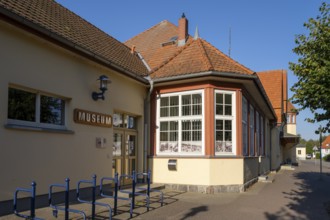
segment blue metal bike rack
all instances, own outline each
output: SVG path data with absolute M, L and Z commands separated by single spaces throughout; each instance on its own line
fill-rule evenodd
M 93 175 L 92 178 L 94 179 L 90 180 L 82 180 L 78 181 L 77 186 L 77 200 L 82 203 L 92 204 L 92 219 L 94 220 L 95 218 L 95 205 L 103 206 L 109 208 L 109 219 L 112 219 L 112 209 L 110 205 L 104 203 L 96 202 L 96 175 Z M 92 201 L 90 201 L 84 200 L 80 198 L 80 185 L 81 183 L 90 184 L 92 184 Z
M 137 176 L 135 170 L 134 172 L 133 170 L 132 175 L 125 175 L 125 174 L 120 176 L 119 183 L 119 189 L 121 188 L 120 185 L 121 182 L 124 178 L 133 180 L 132 181 L 132 187 L 131 191 L 129 190 L 118 190 L 122 193 L 130 194 L 128 195 L 131 196 L 131 209 L 130 213 L 132 218 L 132 211 L 135 207 L 135 197 L 138 196 L 144 196 L 146 197 L 146 201 L 147 211 L 149 211 L 149 202 L 150 204 L 149 195 L 146 193 L 136 192 L 136 188 Z
M 65 184 L 53 184 L 49 186 L 49 195 L 48 200 L 49 198 L 49 204 L 52 209 L 53 209 L 53 213 L 54 217 L 57 217 L 58 213 L 58 211 L 64 211 L 65 213 L 65 220 L 68 220 L 69 218 L 69 212 L 80 214 L 82 215 L 84 220 L 86 219 L 86 214 L 82 211 L 74 209 L 70 209 L 69 206 L 69 194 L 70 186 L 69 188 L 70 179 L 68 178 L 65 179 Z M 54 205 L 52 202 L 53 188 L 55 187 L 60 188 L 64 188 L 65 190 L 65 203 L 64 207 L 59 205 Z
M 36 183 L 34 180 L 31 184 L 32 187 L 30 189 L 26 188 L 16 188 L 14 195 L 14 205 L 13 203 L 14 214 L 19 217 L 27 219 L 39 220 L 43 220 L 40 218 L 35 217 L 35 208 L 36 190 Z M 17 209 L 17 197 L 19 192 L 24 192 L 29 193 L 31 194 L 30 207 L 30 215 L 26 215 L 19 213 L 19 211 Z
M 100 194 L 102 197 L 109 198 L 113 198 L 114 200 L 114 215 L 117 215 L 117 211 L 118 191 L 118 173 L 116 173 L 114 178 L 109 177 L 105 177 L 101 178 L 100 183 Z M 106 194 L 104 191 L 104 182 L 107 181 L 108 185 L 110 182 L 110 184 L 114 183 L 114 189 L 113 187 L 112 195 Z M 121 199 L 121 198 L 122 197 L 118 198 Z
M 163 206 L 163 192 L 161 190 L 151 189 L 151 172 L 149 169 L 148 172 L 137 173 L 136 176 L 139 177 L 139 176 L 146 177 L 147 179 L 147 188 L 143 187 L 139 187 L 138 185 L 137 189 L 142 190 L 148 191 L 147 192 L 147 194 L 150 200 L 150 192 L 156 192 L 160 193 L 160 198 L 161 206 Z

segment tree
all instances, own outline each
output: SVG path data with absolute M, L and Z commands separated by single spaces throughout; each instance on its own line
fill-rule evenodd
M 298 78 L 298 81 L 291 88 L 291 90 L 294 94 L 291 99 L 292 103 L 300 105 L 296 112 L 306 109 L 310 109 L 314 117 L 305 119 L 305 120 L 312 123 L 319 122 L 326 122 L 325 126 L 321 130 L 330 132 L 330 4 L 323 2 L 319 10 L 321 14 L 315 18 L 310 18 L 308 22 L 304 23 L 304 26 L 310 31 L 308 36 L 301 34 L 296 36 L 295 42 L 297 46 L 293 50 L 299 57 L 297 63 L 289 62 L 289 67 Z

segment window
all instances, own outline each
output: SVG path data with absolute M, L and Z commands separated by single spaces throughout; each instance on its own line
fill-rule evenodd
M 136 129 L 136 117 L 130 115 L 119 113 L 114 113 L 113 116 L 113 126 L 116 128 L 123 128 L 132 129 Z
M 255 144 L 254 139 L 255 141 L 254 137 L 255 133 L 254 132 L 254 109 L 252 105 L 250 105 L 249 120 L 249 129 L 250 127 L 249 135 L 250 141 L 249 139 L 250 147 L 249 145 L 250 149 L 250 156 L 254 156 L 255 154 L 254 150 Z
M 65 105 L 66 101 L 62 98 L 57 97 L 30 90 L 19 89 L 10 87 L 8 90 L 8 123 L 26 126 L 39 127 L 52 128 L 65 129 Z
M 242 131 L 243 151 L 243 155 L 248 155 L 248 106 L 247 101 L 243 96 L 242 105 Z
M 260 155 L 265 155 L 265 146 L 264 139 L 265 141 L 264 132 L 265 134 L 264 129 L 264 119 L 261 115 L 260 118 Z
M 298 150 L 298 155 L 301 155 L 301 150 Z
M 257 154 L 260 155 L 260 129 L 259 112 L 257 111 L 255 111 L 255 134 L 256 132 L 255 137 L 255 143 Z
M 170 154 L 191 155 L 200 155 L 204 154 L 203 137 L 203 91 L 199 90 L 196 91 L 167 94 L 162 94 L 160 99 L 157 100 L 158 118 L 157 116 L 158 121 L 157 140 L 158 141 L 157 154 L 161 154 L 166 155 Z
M 236 123 L 235 110 L 236 112 L 235 103 L 235 93 L 228 91 L 222 91 L 218 90 L 215 94 L 215 155 L 232 154 L 236 154 L 236 147 L 235 143 L 236 137 Z

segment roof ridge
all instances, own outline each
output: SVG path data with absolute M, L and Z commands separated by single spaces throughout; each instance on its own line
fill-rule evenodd
M 141 35 L 152 30 L 153 29 L 154 29 L 159 26 L 163 23 L 167 22 L 175 26 L 174 24 L 167 20 L 164 20 L 151 27 L 138 34 L 131 38 L 123 42 L 123 44 L 126 44 L 130 42 L 131 41 L 132 41 L 137 38 Z
M 164 61 L 162 64 L 150 71 L 150 75 L 151 74 L 157 71 L 162 68 L 170 62 L 179 55 L 188 47 L 195 41 L 191 40 L 189 41 L 191 42 L 187 42 L 183 47 L 182 45 L 182 48 L 173 54 L 174 55 Z
M 227 55 L 225 54 L 217 48 L 207 41 L 203 39 L 200 39 L 204 42 L 214 49 L 215 49 L 216 53 L 217 53 L 221 56 L 233 63 L 233 64 L 241 67 L 252 74 L 256 72 L 254 71 L 240 63 L 233 59 Z
M 207 65 L 207 69 L 210 70 L 214 70 L 214 67 L 211 62 L 208 55 L 207 56 L 206 50 L 203 44 L 202 45 L 202 41 L 199 37 L 197 40 L 196 38 L 199 47 L 203 50 L 202 55 L 203 53 L 203 59 L 206 65 Z

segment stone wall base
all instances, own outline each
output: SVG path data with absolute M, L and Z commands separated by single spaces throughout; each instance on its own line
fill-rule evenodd
M 165 188 L 167 189 L 179 191 L 190 192 L 195 192 L 207 194 L 228 193 L 240 193 L 244 192 L 248 188 L 256 182 L 258 181 L 258 178 L 255 178 L 243 184 L 231 185 L 195 185 L 175 184 L 165 184 Z

